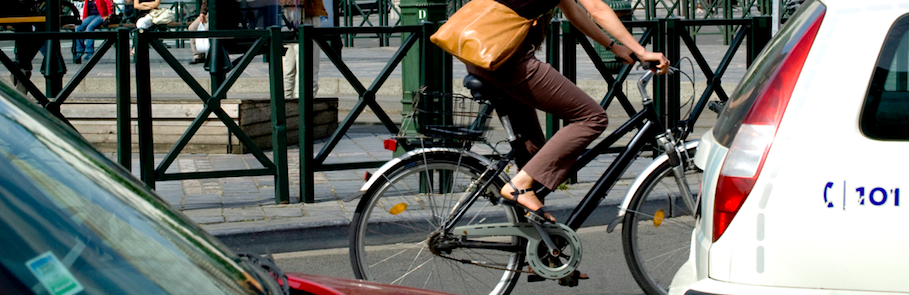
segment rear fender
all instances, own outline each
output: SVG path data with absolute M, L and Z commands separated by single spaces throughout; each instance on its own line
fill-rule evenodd
M 366 193 L 370 187 L 374 185 L 378 179 L 389 176 L 386 174 L 409 162 L 413 158 L 425 157 L 434 154 L 460 154 L 466 157 L 474 158 L 488 167 L 494 165 L 489 159 L 476 153 L 458 148 L 436 147 L 430 148 L 423 148 L 412 150 L 383 164 L 361 187 L 357 193 L 344 199 L 345 203 L 357 199 Z

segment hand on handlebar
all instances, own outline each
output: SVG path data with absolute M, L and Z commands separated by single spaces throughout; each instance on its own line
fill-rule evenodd
M 626 64 L 633 64 L 638 61 L 631 50 L 624 46 L 619 44 L 614 44 L 612 50 L 615 55 L 616 60 Z
M 627 56 L 633 61 L 629 63 L 640 62 L 641 62 L 641 65 L 644 69 L 653 71 L 656 73 L 661 75 L 667 73 L 672 73 L 676 71 L 672 68 L 670 62 L 662 53 L 652 52 L 646 52 L 642 59 L 633 53 Z M 616 59 L 629 64 L 628 60 L 616 54 Z

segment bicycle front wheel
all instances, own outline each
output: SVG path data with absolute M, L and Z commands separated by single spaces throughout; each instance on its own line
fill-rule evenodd
M 665 160 L 651 173 L 646 178 L 631 200 L 629 207 L 624 216 L 622 232 L 624 252 L 627 263 L 634 279 L 646 294 L 666 294 L 672 279 L 681 266 L 688 260 L 690 251 L 690 238 L 695 225 L 694 208 L 687 207 L 679 192 L 679 187 L 669 162 Z M 685 173 L 685 178 L 696 200 L 702 179 L 702 170 L 691 166 Z M 693 156 L 694 149 L 690 149 L 689 153 Z
M 518 270 L 523 266 L 524 253 L 478 248 L 455 248 L 439 249 L 437 241 L 441 225 L 458 205 L 479 186 L 479 178 L 487 169 L 479 160 L 456 153 L 418 155 L 408 160 L 396 170 L 386 173 L 369 190 L 360 202 L 352 221 L 350 253 L 353 268 L 357 278 L 391 284 L 463 294 L 508 294 L 519 278 Z M 460 219 L 457 226 L 519 221 L 519 217 L 511 207 L 493 204 L 492 199 L 498 197 L 498 193 L 504 182 L 498 177 L 494 177 L 490 186 Z M 522 247 L 527 241 L 513 237 L 482 238 L 482 242 L 498 242 Z

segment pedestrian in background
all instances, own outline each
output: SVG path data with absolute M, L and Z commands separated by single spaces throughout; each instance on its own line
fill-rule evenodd
M 151 10 L 157 8 L 161 4 L 161 0 L 133 0 L 133 7 L 136 11 L 138 18 L 136 22 L 136 27 L 140 29 L 148 29 L 154 24 L 152 20 L 152 16 L 148 14 Z
M 82 23 L 75 28 L 75 32 L 91 32 L 109 18 L 112 13 L 112 3 L 108 0 L 86 0 L 83 5 L 82 14 L 83 18 Z M 94 39 L 77 39 L 75 45 L 73 63 L 80 64 L 83 53 L 85 56 L 85 60 L 89 60 L 94 53 Z
M 207 5 L 208 1 L 206 0 L 202 0 L 198 17 L 188 26 L 188 31 L 197 31 L 200 29 L 200 25 L 207 30 L 208 28 L 208 21 L 207 17 L 208 11 Z M 196 64 L 204 62 L 206 58 L 206 52 L 200 52 L 196 45 L 196 39 L 191 39 L 190 44 L 191 50 L 193 54 L 193 57 L 189 64 Z
M 300 24 L 311 25 L 314 27 L 320 27 L 322 16 L 328 16 L 322 0 L 283 0 L 283 11 L 286 25 L 293 30 L 299 29 Z M 285 99 L 289 99 L 299 97 L 299 85 L 297 85 L 297 73 L 299 69 L 298 44 L 303 41 L 298 39 L 297 43 L 292 43 L 285 45 L 286 52 L 282 59 L 283 63 Z M 310 65 L 312 66 L 313 82 L 313 87 L 312 92 L 314 97 L 318 92 L 318 87 L 320 60 L 320 51 L 314 40 Z

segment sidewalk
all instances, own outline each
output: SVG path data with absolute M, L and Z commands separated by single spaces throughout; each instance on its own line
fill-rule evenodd
M 315 174 L 316 203 L 299 204 L 299 149 L 293 146 L 288 151 L 291 187 L 291 205 L 274 205 L 274 177 L 244 177 L 160 182 L 156 184 L 159 195 L 232 248 L 253 251 L 283 252 L 347 246 L 347 228 L 359 199 L 345 202 L 345 198 L 354 194 L 365 181 L 363 175 L 376 169 L 363 169 L 319 172 Z M 382 141 L 392 135 L 364 114 L 330 154 L 326 163 L 335 163 L 390 160 L 393 154 L 383 149 Z M 613 155 L 602 155 L 579 172 L 579 183 L 568 186 L 567 190 L 555 192 L 547 198 L 547 204 L 559 220 L 564 220 L 612 161 Z M 180 156 L 168 172 L 189 172 L 262 167 L 252 155 L 210 154 L 185 154 Z M 343 49 L 343 58 L 348 67 L 362 79 L 371 79 L 383 68 L 397 47 L 377 47 L 368 40 L 357 40 L 357 47 Z M 356 95 L 346 90 L 349 84 L 323 54 L 319 96 L 335 96 L 340 98 L 339 120 L 343 120 L 357 99 Z M 588 224 L 606 224 L 615 217 L 618 205 L 634 178 L 649 162 L 647 158 L 640 158 L 624 175 L 588 220 Z M 589 60 L 579 58 L 578 71 L 579 85 L 598 101 L 606 86 Z M 250 64 L 237 87 L 251 87 L 235 91 L 255 93 L 269 87 L 261 81 L 268 81 L 267 63 L 257 61 Z M 172 92 L 171 85 L 160 81 L 178 78 L 164 61 L 153 53 L 151 63 L 154 93 Z M 386 110 L 400 109 L 400 69 L 396 69 L 379 99 Z M 716 67 L 728 47 L 708 39 L 700 48 L 712 67 Z M 740 49 L 723 81 L 737 82 L 745 72 L 744 49 Z M 171 48 L 172 52 L 196 78 L 208 77 L 201 65 L 187 65 L 191 55 L 188 49 Z M 92 79 L 113 79 L 114 65 L 112 57 L 105 57 L 88 77 Z M 611 130 L 628 118 L 619 106 L 610 108 Z M 714 114 L 706 111 L 694 135 L 699 136 L 712 125 Z M 703 91 L 704 75 L 697 69 L 695 74 L 698 78 L 697 91 Z M 456 65 L 454 76 L 457 80 L 465 75 L 462 65 Z M 134 155 L 132 171 L 138 171 L 138 156 Z M 684 61 L 681 69 L 690 73 L 692 68 Z M 734 88 L 735 84 L 723 84 L 729 94 Z M 317 143 L 315 149 L 318 154 L 324 144 L 324 140 Z M 636 92 L 636 88 L 625 85 L 626 92 Z M 76 72 L 76 65 L 71 65 L 68 76 Z M 5 52 L 11 52 L 5 43 L 0 45 Z M 165 156 L 161 154 L 155 157 L 160 160 Z M 692 55 L 682 52 L 682 57 Z M 1 73 L 5 79 L 9 73 Z
M 371 173 L 377 169 L 365 169 L 319 172 L 315 174 L 316 203 L 310 204 L 299 203 L 299 182 L 298 165 L 291 164 L 291 205 L 274 205 L 273 177 L 246 177 L 158 182 L 157 191 L 162 197 L 230 246 L 247 250 L 281 252 L 309 249 L 347 247 L 347 227 L 360 199 L 344 202 L 345 198 L 355 195 L 365 181 L 363 177 L 367 171 Z M 547 199 L 547 205 L 557 218 L 563 221 L 612 162 L 611 154 L 599 157 L 578 174 L 579 183 L 568 186 L 567 190 L 553 192 Z M 391 152 L 381 150 L 381 140 L 390 135 L 373 133 L 348 133 L 331 155 L 333 162 L 391 159 Z M 650 161 L 646 158 L 640 158 L 623 176 L 597 210 L 588 220 L 588 224 L 606 224 L 616 215 L 618 206 L 633 179 Z M 201 171 L 233 167 L 252 167 L 256 160 L 248 155 L 182 155 L 178 160 L 180 171 Z M 294 148 L 288 151 L 290 163 L 299 163 L 298 149 Z M 323 144 L 318 143 L 315 150 L 320 150 Z M 249 244 L 260 248 L 250 249 Z

